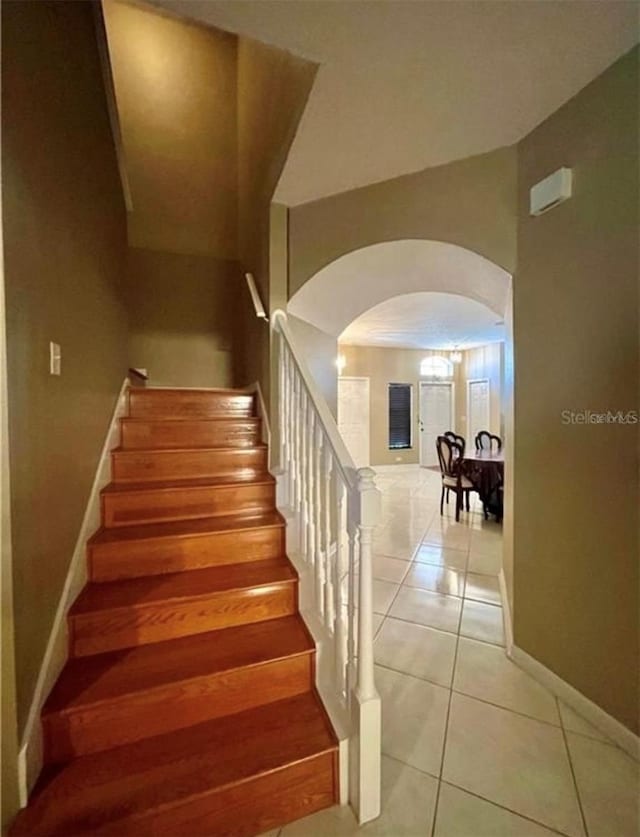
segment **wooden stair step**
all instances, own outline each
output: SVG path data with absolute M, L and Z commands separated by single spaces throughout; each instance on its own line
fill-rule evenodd
M 253 835 L 333 804 L 337 799 L 337 743 L 320 702 L 312 691 L 301 695 L 110 750 L 80 757 L 67 764 L 44 769 L 29 807 L 20 813 L 12 829 L 12 835 L 78 835 L 92 833 L 127 835 L 171 835 L 175 837 L 192 837 L 196 834 Z
M 133 483 L 111 483 L 101 492 L 103 523 L 105 527 L 124 526 L 163 521 L 210 517 L 220 515 L 258 513 L 275 509 L 275 481 L 269 473 L 259 477 L 246 474 L 217 477 Z
M 255 415 L 255 400 L 253 394 L 236 390 L 192 389 L 135 388 L 129 391 L 129 416 L 135 418 L 214 418 L 223 416 L 244 417 L 251 417 Z
M 272 510 L 254 515 L 235 515 L 156 523 L 114 528 L 102 528 L 88 541 L 89 577 L 94 581 L 105 581 L 166 573 L 232 563 L 251 562 L 285 554 L 285 522 L 278 511 Z
M 256 417 L 241 418 L 231 417 L 218 417 L 214 419 L 178 419 L 130 418 L 120 418 L 121 436 L 121 445 L 123 449 L 148 449 L 214 447 L 233 447 L 237 448 L 252 447 L 260 442 L 261 420 Z
M 57 762 L 149 737 L 308 691 L 313 685 L 313 660 L 315 645 L 298 614 L 281 618 L 83 658 L 69 660 L 42 710 L 46 762 Z
M 112 480 L 118 483 L 126 483 L 196 478 L 212 476 L 236 476 L 257 477 L 267 472 L 267 447 L 261 444 L 250 448 L 194 448 L 150 450 L 142 451 L 117 448 L 112 451 Z
M 163 575 L 100 583 L 92 582 L 85 586 L 69 611 L 70 652 L 72 656 L 80 657 L 209 631 L 232 626 L 276 618 L 294 613 L 297 608 L 297 574 L 286 557 L 249 563 L 234 564 Z

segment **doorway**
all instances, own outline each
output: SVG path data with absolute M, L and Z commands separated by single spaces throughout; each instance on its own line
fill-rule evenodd
M 438 462 L 436 443 L 437 437 L 454 427 L 454 385 L 450 382 L 431 382 L 421 381 L 420 386 L 420 466 L 425 467 L 437 466 Z
M 338 377 L 338 429 L 353 460 L 356 467 L 364 467 L 370 464 L 370 379 L 366 377 Z
M 480 379 L 468 380 L 467 385 L 467 434 L 468 444 L 473 444 L 477 434 L 482 430 L 490 430 L 490 384 L 488 378 Z

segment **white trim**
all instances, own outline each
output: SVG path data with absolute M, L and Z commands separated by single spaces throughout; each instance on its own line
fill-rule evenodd
M 536 660 L 513 643 L 508 656 L 513 662 L 528 673 L 570 707 L 636 760 L 640 759 L 640 738 L 596 704 L 541 663 Z
M 502 604 L 506 651 L 507 657 L 511 656 L 513 645 L 513 636 L 512 617 L 507 585 L 503 567 L 501 567 L 498 577 L 500 593 Z
M 445 386 L 450 388 L 450 425 L 448 429 L 454 430 L 457 434 L 458 430 L 455 426 L 456 411 L 455 396 L 455 382 L 452 380 L 436 379 L 425 377 L 421 377 L 418 382 L 418 419 L 420 426 L 420 437 L 418 447 L 418 463 L 420 467 L 430 467 L 424 465 L 422 461 L 422 435 L 423 431 L 422 406 L 422 386 Z
M 127 397 L 130 380 L 125 378 L 120 389 L 103 446 L 85 512 L 58 605 L 32 699 L 18 757 L 20 804 L 25 807 L 30 792 L 42 767 L 42 734 L 40 720 L 41 709 L 67 659 L 68 652 L 67 635 L 67 612 L 87 580 L 86 545 L 88 538 L 99 528 L 101 521 L 100 496 L 101 489 L 111 480 L 111 450 L 119 444 L 119 418 L 126 414 Z

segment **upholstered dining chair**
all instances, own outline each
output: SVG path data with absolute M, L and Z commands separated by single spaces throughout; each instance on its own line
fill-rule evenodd
M 475 438 L 475 444 L 476 450 L 487 450 L 495 453 L 501 451 L 502 447 L 502 441 L 499 436 L 492 434 L 488 431 L 483 430 L 483 431 L 478 432 Z
M 455 520 L 459 523 L 460 511 L 463 507 L 463 501 L 466 496 L 466 510 L 470 510 L 469 494 L 472 490 L 476 490 L 472 482 L 462 473 L 461 460 L 463 453 L 462 448 L 455 442 L 450 441 L 446 436 L 437 436 L 436 444 L 442 479 L 442 487 L 440 505 L 440 513 L 443 514 L 445 493 L 447 489 L 456 493 L 456 507 Z

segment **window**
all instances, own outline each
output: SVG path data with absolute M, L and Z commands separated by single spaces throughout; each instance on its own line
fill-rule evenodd
M 420 365 L 420 375 L 424 377 L 429 377 L 444 378 L 453 376 L 453 365 L 450 360 L 442 356 L 436 355 L 424 358 Z
M 406 449 L 411 448 L 411 414 L 412 386 L 408 384 L 390 383 L 388 389 L 389 415 L 389 449 Z

